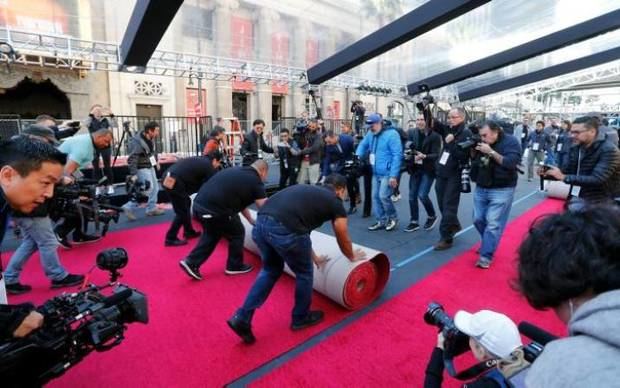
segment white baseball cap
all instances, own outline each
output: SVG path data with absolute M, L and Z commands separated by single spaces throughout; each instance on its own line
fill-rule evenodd
M 462 332 L 475 340 L 492 354 L 501 358 L 507 358 L 516 349 L 522 346 L 521 338 L 516 324 L 509 318 L 505 315 L 492 311 L 486 310 L 482 310 L 474 314 L 464 311 L 458 311 L 454 318 L 454 322 L 457 328 Z

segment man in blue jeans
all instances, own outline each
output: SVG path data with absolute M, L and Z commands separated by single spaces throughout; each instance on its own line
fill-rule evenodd
M 354 251 L 347 227 L 347 215 L 342 202 L 346 192 L 346 178 L 336 173 L 327 177 L 323 186 L 299 185 L 287 187 L 270 198 L 259 211 L 252 237 L 260 250 L 263 266 L 243 305 L 228 322 L 229 327 L 248 344 L 255 342 L 255 338 L 251 328 L 251 323 L 255 310 L 263 305 L 282 273 L 286 264 L 296 276 L 295 304 L 292 314 L 291 330 L 299 330 L 320 323 L 324 315 L 322 311 L 310 311 L 314 270 L 313 262 L 318 268 L 327 261 L 327 257 L 319 257 L 313 252 L 310 236 L 311 231 L 319 227 L 326 221 L 332 221 L 336 238 L 343 255 L 352 261 L 363 259 L 366 255 L 360 250 Z
M 372 195 L 376 222 L 367 229 L 373 231 L 384 229 L 388 231 L 394 230 L 398 224 L 398 217 L 391 199 L 394 190 L 397 186 L 403 152 L 401 138 L 395 127 L 383 128 L 383 118 L 377 113 L 372 113 L 368 118 L 366 122 L 371 128 L 359 145 L 356 151 L 357 156 L 363 159 L 367 158 L 372 169 L 373 174 Z
M 480 235 L 482 240 L 479 259 L 475 266 L 484 269 L 489 268 L 508 219 L 512 204 L 518 176 L 517 168 L 521 157 L 521 148 L 519 140 L 514 136 L 506 135 L 498 123 L 489 120 L 481 129 L 479 133 L 482 140 L 476 147 L 476 152 L 473 158 L 471 175 L 476 184 L 474 195 L 474 224 Z

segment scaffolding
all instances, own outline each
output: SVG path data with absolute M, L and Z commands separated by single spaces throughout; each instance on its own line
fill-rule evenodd
M 7 42 L 15 51 L 14 55 L 0 51 L 0 62 L 25 65 L 89 71 L 119 71 L 121 67 L 120 45 L 113 43 L 78 39 L 70 36 L 11 29 L 4 27 L 0 29 L 0 42 Z M 297 67 L 237 59 L 162 50 L 156 50 L 145 69 L 137 69 L 141 73 L 177 77 L 187 77 L 192 73 L 202 73 L 205 79 L 224 81 L 247 81 L 259 84 L 277 84 L 297 86 L 307 85 L 306 69 Z M 402 89 L 406 85 L 356 77 L 349 75 L 342 75 L 322 84 L 326 86 L 340 88 L 356 88 L 363 85 L 392 90 L 391 95 L 400 95 Z

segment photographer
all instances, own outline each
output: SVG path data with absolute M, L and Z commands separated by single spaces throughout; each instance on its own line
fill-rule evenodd
M 359 135 L 361 130 L 363 126 L 365 114 L 365 108 L 362 101 L 358 100 L 352 101 L 351 112 L 353 115 L 353 125 L 355 129 L 356 134 Z
M 61 264 L 57 250 L 59 243 L 55 236 L 52 221 L 49 216 L 50 199 L 49 199 L 27 214 L 17 211 L 13 211 L 13 219 L 16 225 L 22 232 L 23 236 L 20 245 L 10 258 L 4 274 L 7 293 L 17 295 L 31 291 L 32 287 L 19 282 L 19 278 L 24 265 L 38 249 L 42 266 L 46 275 L 51 281 L 52 288 L 68 287 L 80 284 L 85 279 L 83 275 L 69 274 Z M 36 141 L 41 141 L 54 146 L 58 144 L 53 130 L 34 124 L 22 131 L 21 135 Z
M 263 135 L 265 123 L 262 119 L 256 119 L 253 123 L 253 128 L 249 133 L 245 135 L 241 147 L 240 152 L 243 158 L 242 163 L 243 166 L 248 166 L 255 162 L 256 160 L 263 159 L 263 152 L 273 154 L 274 150 L 266 144 Z
M 536 129 L 530 133 L 527 143 L 527 165 L 528 171 L 527 176 L 530 183 L 533 179 L 534 168 L 534 162 L 539 163 L 544 163 L 545 159 L 545 152 L 552 151 L 552 145 L 551 136 L 545 132 L 544 121 L 536 121 Z
M 223 155 L 220 151 L 215 150 L 206 156 L 190 157 L 179 160 L 169 168 L 163 181 L 163 185 L 169 196 L 175 215 L 175 217 L 170 226 L 166 234 L 165 241 L 165 246 L 179 246 L 187 244 L 187 239 L 198 237 L 201 234 L 193 229 L 190 212 L 191 204 L 190 196 L 198 191 L 203 184 L 219 170 Z M 185 240 L 180 240 L 177 235 L 181 227 L 183 227 Z
M 218 151 L 225 155 L 226 151 L 224 144 L 226 139 L 225 128 L 216 126 L 210 133 L 209 138 L 206 143 L 203 152 L 203 157 L 215 151 Z
M 321 151 L 323 143 L 321 136 L 318 132 L 318 123 L 316 119 L 313 119 L 309 121 L 307 128 L 301 136 L 301 142 L 298 142 L 302 150 L 300 154 L 301 158 L 301 164 L 297 183 L 302 184 L 306 183 L 315 184 L 320 180 L 320 173 Z
M 66 156 L 49 144 L 23 136 L 20 136 L 9 140 L 0 142 L 0 245 L 4 236 L 8 215 L 11 210 L 17 211 L 27 214 L 53 196 L 54 186 L 62 175 L 63 167 L 66 161 Z M 35 311 L 33 306 L 28 304 L 21 305 L 0 305 L 0 340 L 6 340 L 12 337 L 23 337 L 41 326 L 43 322 L 43 316 Z
M 430 230 L 434 228 L 438 220 L 431 200 L 428 196 L 436 176 L 436 162 L 441 150 L 442 144 L 441 136 L 433 131 L 431 127 L 427 126 L 423 114 L 418 114 L 416 121 L 416 127 L 408 129 L 408 148 L 405 159 L 407 171 L 410 175 L 409 188 L 410 224 L 403 230 L 406 232 L 413 232 L 419 230 L 419 212 L 418 199 L 424 207 L 428 217 L 423 230 Z
M 164 210 L 157 207 L 159 184 L 156 169 L 160 171 L 160 167 L 157 157 L 158 152 L 154 141 L 159 135 L 160 128 L 158 123 L 154 121 L 145 123 L 144 130 L 135 135 L 131 140 L 129 144 L 129 155 L 127 161 L 131 182 L 148 182 L 148 199 L 146 211 L 146 216 L 159 216 L 165 214 Z M 138 206 L 137 202 L 130 201 L 125 204 L 122 207 L 128 219 L 132 221 L 136 219 L 134 211 Z
M 569 337 L 549 342 L 531 367 L 526 378 L 526 387 L 534 388 L 620 387 L 618 368 L 620 364 L 620 338 L 618 327 L 620 319 L 620 211 L 617 206 L 604 205 L 549 216 L 537 222 L 530 230 L 518 253 L 518 289 L 535 309 L 553 309 L 560 320 L 567 324 Z
M 383 229 L 390 231 L 394 230 L 398 224 L 397 213 L 391 198 L 394 189 L 397 185 L 397 178 L 400 172 L 403 152 L 400 135 L 392 128 L 384 128 L 382 116 L 377 113 L 370 114 L 366 122 L 370 129 L 356 150 L 356 155 L 362 159 L 367 157 L 373 173 L 373 204 L 376 220 L 374 224 L 368 227 L 369 232 Z
M 511 208 L 518 177 L 517 167 L 521 158 L 521 150 L 519 141 L 516 137 L 506 134 L 498 123 L 489 120 L 480 130 L 479 134 L 482 141 L 476 145 L 472 160 L 472 178 L 476 183 L 474 195 L 474 224 L 482 239 L 480 250 L 480 257 L 475 266 L 485 269 L 489 268 L 507 222 Z
M 438 159 L 437 168 L 437 176 L 435 186 L 438 204 L 442 216 L 440 224 L 440 240 L 433 248 L 439 251 L 448 249 L 452 247 L 455 234 L 462 229 L 458 217 L 458 210 L 460 201 L 462 176 L 463 169 L 469 164 L 469 151 L 458 146 L 458 144 L 472 138 L 472 132 L 465 126 L 466 111 L 462 108 L 454 108 L 448 112 L 448 125 L 437 124 L 437 130 L 442 136 L 444 143 L 443 149 Z
M 113 132 L 109 129 L 101 129 L 93 133 L 77 135 L 67 139 L 59 146 L 59 150 L 67 154 L 67 163 L 65 166 L 63 184 L 70 184 L 75 182 L 75 176 L 81 175 L 80 169 L 91 163 L 96 149 L 105 149 L 110 147 L 113 141 Z M 83 221 L 81 216 L 65 216 L 62 222 L 56 226 L 55 232 L 59 242 L 65 249 L 70 249 L 72 246 L 67 237 L 69 233 L 73 231 L 73 244 L 83 244 L 92 243 L 100 240 L 101 236 L 96 236 L 88 235 L 83 232 Z
M 462 333 L 468 336 L 469 347 L 475 358 L 481 362 L 495 362 L 496 366 L 488 370 L 473 381 L 462 385 L 468 388 L 500 388 L 508 386 L 507 380 L 502 373 L 502 369 L 510 366 L 516 358 L 516 352 L 523 347 L 517 326 L 511 319 L 502 314 L 487 310 L 482 310 L 473 314 L 463 311 L 458 311 L 454 318 L 454 325 Z M 445 340 L 443 332 L 438 334 L 437 346 L 433 352 L 425 373 L 424 388 L 435 388 L 441 387 L 443 381 Z
M 72 136 L 76 134 L 80 129 L 80 121 L 71 121 L 66 123 L 66 125 L 60 127 L 56 124 L 56 120 L 51 116 L 45 114 L 41 114 L 35 118 L 35 124 L 51 129 L 54 133 L 56 140 L 61 140 Z
M 540 170 L 539 173 L 544 177 L 551 178 L 562 181 L 568 185 L 580 187 L 579 196 L 582 200 L 590 202 L 601 202 L 610 201 L 614 198 L 620 196 L 620 150 L 610 142 L 605 139 L 605 134 L 599 131 L 599 122 L 596 117 L 585 116 L 574 119 L 570 132 L 575 146 L 570 149 L 567 160 L 562 169 L 555 167 Z
M 352 176 L 345 176 L 345 162 L 353 160 L 354 152 L 354 140 L 352 136 L 345 134 L 337 135 L 331 130 L 326 133 L 325 143 L 326 143 L 322 169 L 322 176 L 326 177 L 334 173 L 342 175 L 346 177 L 347 181 L 347 188 L 349 196 L 349 209 L 348 214 L 354 214 L 356 211 L 356 202 L 357 194 L 354 183 L 357 179 L 357 175 L 349 174 Z
M 105 191 L 97 187 L 97 195 L 101 194 L 104 192 L 110 195 L 114 195 L 114 187 L 113 189 L 114 178 L 111 166 L 111 160 L 112 150 L 111 146 L 103 149 L 95 149 L 94 158 L 92 161 L 93 169 L 93 179 L 98 180 L 103 176 L 100 167 L 100 156 L 103 160 L 104 170 L 105 175 L 107 178 Z M 110 129 L 118 127 L 114 115 L 109 108 L 104 108 L 101 104 L 96 104 L 91 107 L 89 115 L 84 123 L 85 126 L 91 134 L 101 129 Z
M 297 176 L 299 169 L 299 156 L 301 152 L 297 143 L 294 139 L 291 138 L 289 129 L 283 128 L 280 132 L 280 141 L 277 146 L 278 153 L 277 154 L 279 160 L 280 168 L 279 190 L 281 190 L 287 186 L 291 186 L 297 183 Z

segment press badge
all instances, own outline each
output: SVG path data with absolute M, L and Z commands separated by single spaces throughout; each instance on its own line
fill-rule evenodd
M 563 144 L 562 143 L 558 143 L 556 149 L 557 152 L 561 152 L 563 147 Z
M 522 132 L 521 137 L 522 139 L 526 137 L 526 133 L 524 132 Z
M 370 165 L 374 166 L 375 164 L 375 154 L 373 153 L 372 152 L 369 156 L 369 161 Z
M 532 150 L 535 151 L 539 151 L 540 146 L 539 143 L 534 143 L 532 147 Z
M 446 151 L 444 151 L 439 161 L 439 164 L 443 165 L 447 165 L 446 164 L 450 156 L 450 153 Z
M 151 162 L 152 167 L 155 167 L 157 164 L 157 162 L 154 155 L 151 155 L 149 158 L 150 164 Z

